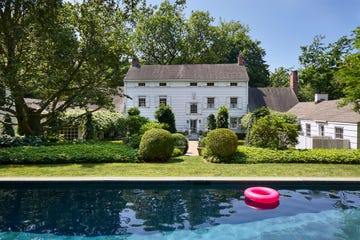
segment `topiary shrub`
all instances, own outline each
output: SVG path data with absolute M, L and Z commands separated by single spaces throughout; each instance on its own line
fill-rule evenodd
M 174 140 L 170 132 L 162 129 L 151 129 L 146 131 L 142 137 L 139 148 L 140 154 L 145 162 L 164 162 L 170 159 L 174 149 Z
M 174 139 L 174 147 L 178 148 L 182 151 L 182 155 L 185 155 L 188 150 L 188 141 L 186 137 L 183 134 L 179 133 L 172 134 L 172 135 Z
M 207 135 L 205 144 L 206 146 L 208 155 L 213 155 L 222 158 L 226 158 L 230 157 L 235 154 L 237 150 L 238 140 L 238 139 L 235 133 L 229 129 L 224 128 L 221 128 L 210 131 Z

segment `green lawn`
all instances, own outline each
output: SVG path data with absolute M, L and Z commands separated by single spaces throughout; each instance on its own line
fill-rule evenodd
M 182 177 L 180 176 L 194 177 L 288 177 L 360 177 L 360 165 L 334 164 L 276 164 L 272 163 L 266 164 L 217 164 L 204 162 L 201 157 L 181 157 L 170 160 L 168 163 L 113 163 L 91 164 L 54 164 L 50 165 L 46 164 L 40 165 L 0 165 L 0 177 L 72 177 L 81 176 L 96 177 L 94 176 L 102 177 L 106 176 L 111 177 Z

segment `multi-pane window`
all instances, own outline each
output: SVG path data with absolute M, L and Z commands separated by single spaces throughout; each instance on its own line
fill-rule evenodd
M 197 103 L 191 103 L 190 106 L 190 112 L 191 114 L 195 114 L 198 113 L 197 108 Z
M 207 86 L 214 86 L 214 82 L 209 82 L 208 81 Z
M 324 129 L 324 125 L 320 124 L 322 125 L 319 125 L 319 136 L 324 136 L 325 130 Z
M 159 86 L 167 86 L 167 83 L 165 82 L 161 82 L 160 81 Z
M 167 97 L 165 96 L 160 96 L 159 99 L 159 105 L 167 105 Z
M 232 82 L 231 81 L 230 86 L 237 86 L 237 82 Z
M 60 134 L 64 136 L 65 139 L 70 140 L 77 139 L 79 138 L 79 134 L 78 129 L 77 127 L 65 127 L 67 128 L 63 128 L 60 132 Z
M 234 97 L 230 98 L 230 108 L 237 108 L 238 104 L 238 98 L 232 98 Z
M 309 124 L 307 124 L 305 125 L 306 129 L 306 136 L 310 137 L 311 135 L 311 125 Z
M 139 87 L 144 87 L 145 85 L 145 83 L 143 82 L 141 82 L 139 83 L 138 84 Z
M 144 97 L 139 97 L 138 100 L 138 107 L 146 107 L 146 98 Z
M 207 100 L 207 108 L 214 108 L 215 106 L 215 98 L 213 97 L 208 97 Z
M 338 139 L 343 139 L 343 128 L 337 127 L 335 127 L 335 138 Z
M 190 82 L 190 86 L 197 86 L 197 82 Z
M 230 128 L 234 129 L 237 128 L 238 128 L 238 118 L 234 117 L 231 117 L 230 120 Z

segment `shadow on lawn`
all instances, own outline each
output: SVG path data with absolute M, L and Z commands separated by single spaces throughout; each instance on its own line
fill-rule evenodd
M 173 158 L 168 161 L 164 163 L 170 164 L 173 163 L 177 163 L 184 162 L 184 160 L 180 158 Z

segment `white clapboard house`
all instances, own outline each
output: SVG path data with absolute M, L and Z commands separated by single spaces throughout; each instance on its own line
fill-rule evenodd
M 135 59 L 132 64 L 124 79 L 124 90 L 126 95 L 130 97 L 126 99 L 125 106 L 125 110 L 134 107 L 138 107 L 142 115 L 154 121 L 154 115 L 160 104 L 165 104 L 170 106 L 175 114 L 176 126 L 177 130 L 192 133 L 196 133 L 207 130 L 207 119 L 208 115 L 212 114 L 216 115 L 220 106 L 226 106 L 229 111 L 229 127 L 236 132 L 239 131 L 239 120 L 243 115 L 247 113 L 248 99 L 248 84 L 249 78 L 241 57 L 239 57 L 238 63 L 230 64 L 203 64 L 181 65 L 139 65 Z
M 315 94 L 315 102 L 300 102 L 290 109 L 288 112 L 295 114 L 298 118 L 301 126 L 301 133 L 298 139 L 299 143 L 296 147 L 301 149 L 322 148 L 343 148 L 360 149 L 360 114 L 353 111 L 352 109 L 352 105 L 348 105 L 344 107 L 340 107 L 339 104 L 340 100 L 327 100 L 328 98 L 327 94 Z

